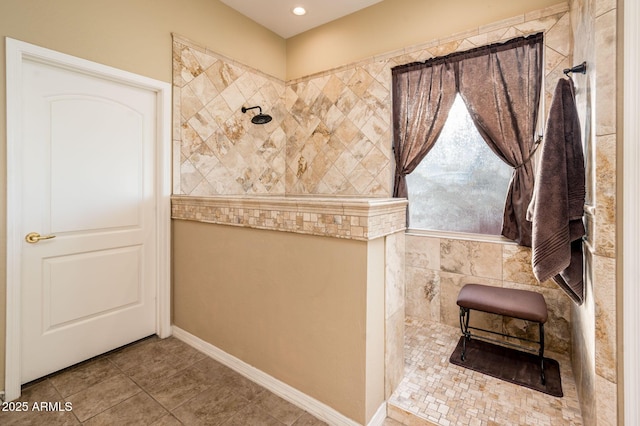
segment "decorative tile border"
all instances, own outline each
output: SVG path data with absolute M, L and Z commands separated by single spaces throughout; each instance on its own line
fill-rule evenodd
M 406 226 L 406 209 L 407 201 L 403 199 L 381 198 L 332 197 L 240 196 L 198 197 L 191 196 L 172 196 L 172 218 L 176 219 L 253 228 L 367 241 L 405 230 Z

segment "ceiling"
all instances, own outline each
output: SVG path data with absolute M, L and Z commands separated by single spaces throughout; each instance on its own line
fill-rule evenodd
M 383 0 L 219 0 L 227 5 L 286 39 L 295 35 L 352 13 L 377 3 Z M 303 16 L 297 16 L 292 13 L 292 9 L 297 6 L 303 6 L 308 12 Z

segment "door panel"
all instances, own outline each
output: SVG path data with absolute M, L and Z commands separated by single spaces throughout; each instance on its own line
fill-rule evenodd
M 43 332 L 47 333 L 60 326 L 69 326 L 96 316 L 129 308 L 143 302 L 141 284 L 142 262 L 142 246 L 129 247 L 43 259 Z M 74 303 L 80 299 L 84 303 Z
M 156 329 L 156 263 L 155 180 L 156 100 L 155 93 L 114 81 L 26 59 L 23 64 L 22 85 L 23 110 L 22 137 L 22 235 L 35 232 L 56 237 L 34 243 L 23 242 L 22 255 L 22 336 L 21 381 L 24 383 L 154 333 Z
M 143 116 L 128 106 L 101 98 L 59 98 L 51 101 L 51 215 L 53 232 L 83 231 L 140 225 L 140 208 L 143 192 L 143 145 L 138 142 L 144 129 Z M 82 202 L 83 209 L 68 209 Z

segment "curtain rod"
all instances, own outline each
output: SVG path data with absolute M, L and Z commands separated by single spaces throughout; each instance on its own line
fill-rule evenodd
M 435 57 L 422 62 L 414 62 L 396 66 L 392 68 L 392 74 L 398 74 L 435 65 L 444 62 L 455 62 L 467 58 L 485 55 L 488 52 L 496 52 L 513 48 L 519 46 L 538 43 L 541 43 L 543 39 L 543 32 L 532 34 L 532 35 L 519 37 L 506 41 L 478 47 L 464 51 L 451 53 L 445 56 Z

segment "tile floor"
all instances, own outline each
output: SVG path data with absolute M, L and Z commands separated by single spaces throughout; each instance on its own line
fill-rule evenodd
M 440 425 L 444 426 L 481 425 L 582 425 L 582 422 L 575 384 L 568 357 L 548 352 L 544 355 L 560 362 L 563 392 L 564 397 L 558 398 L 496 379 L 449 363 L 449 358 L 459 339 L 460 329 L 442 324 L 427 322 L 408 317 L 405 326 L 405 378 L 389 400 L 388 416 L 408 425 Z
M 151 337 L 23 386 L 22 397 L 16 402 L 27 403 L 28 412 L 0 412 L 0 425 L 178 425 L 214 425 L 237 426 L 257 425 L 274 426 L 288 425 L 301 426 L 326 425 L 308 413 L 284 400 L 175 338 L 162 339 Z M 32 404 L 44 402 L 54 403 L 60 401 L 60 405 L 49 404 L 55 411 L 35 411 Z M 65 403 L 70 403 L 71 411 L 64 411 Z
M 326 424 L 307 413 L 175 338 L 161 339 L 151 337 L 83 363 L 24 386 L 22 396 L 13 407 L 27 403 L 27 412 L 0 412 L 0 425 L 152 425 L 313 426 Z M 405 377 L 398 389 L 389 400 L 389 417 L 383 426 L 416 425 L 582 425 L 576 390 L 568 358 L 555 354 L 546 354 L 560 362 L 564 397 L 558 398 L 517 386 L 450 364 L 448 359 L 459 338 L 458 328 L 407 318 L 405 333 Z M 35 411 L 32 404 L 48 402 L 53 411 Z M 71 411 L 65 411 L 65 403 L 70 403 Z

